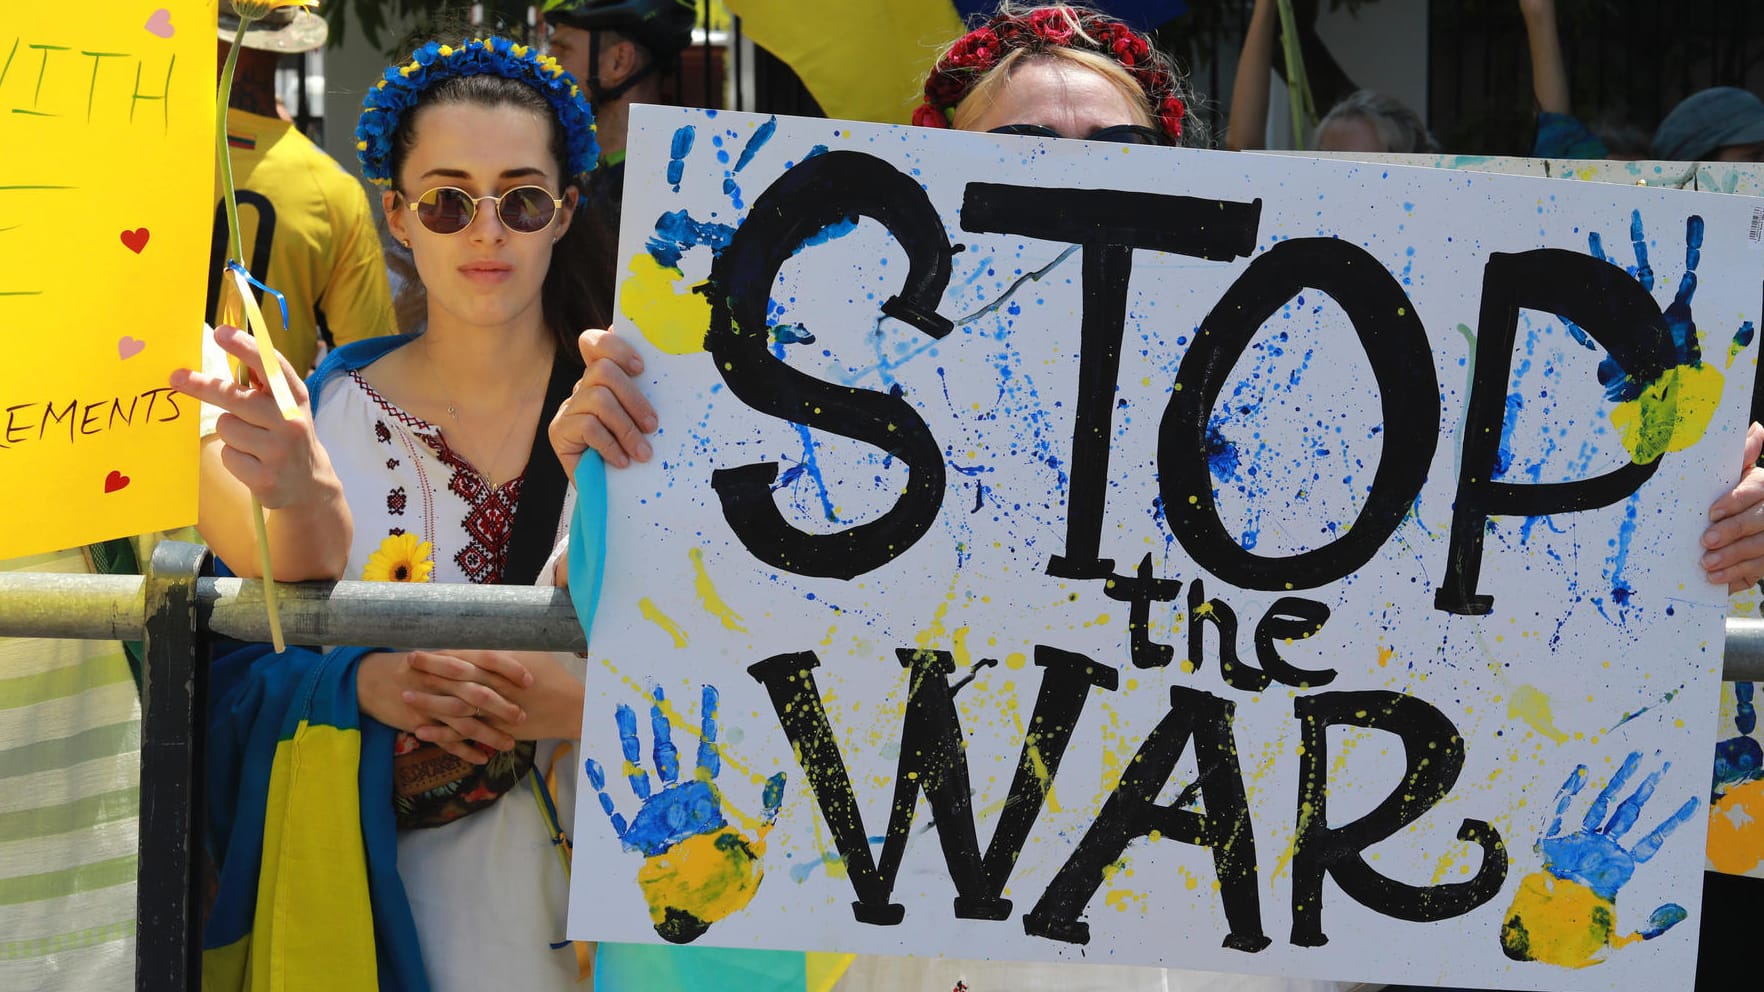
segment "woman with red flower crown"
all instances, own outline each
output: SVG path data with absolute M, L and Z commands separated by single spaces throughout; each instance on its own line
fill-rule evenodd
M 1084 139 L 1099 137 L 1128 143 L 1206 145 L 1202 127 L 1186 112 L 1194 97 L 1182 72 L 1142 35 L 1116 19 L 1088 7 L 1064 4 L 1028 6 L 1007 1 L 983 24 L 959 38 L 944 53 L 925 82 L 923 103 L 916 109 L 912 121 L 920 126 L 1033 134 Z

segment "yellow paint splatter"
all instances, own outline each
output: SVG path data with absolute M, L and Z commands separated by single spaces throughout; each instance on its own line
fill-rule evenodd
M 939 603 L 928 625 L 915 635 L 915 645 L 922 650 L 933 650 L 948 643 L 949 632 L 944 623 L 950 604 L 956 599 L 952 581 L 952 588 Z
M 741 617 L 730 608 L 720 597 L 709 576 L 704 563 L 704 554 L 701 548 L 693 547 L 688 553 L 694 567 L 695 577 L 694 587 L 696 596 L 707 611 L 718 618 L 725 629 L 746 633 L 745 628 L 741 624 Z
M 1684 450 L 1699 440 L 1708 428 L 1722 393 L 1724 376 L 1714 365 L 1699 362 L 1695 365 L 1681 365 L 1667 371 L 1645 388 L 1637 398 L 1617 405 L 1609 415 L 1620 434 L 1622 442 L 1636 464 L 1650 464 L 1667 452 Z
M 1006 667 L 1013 670 L 1019 670 L 1025 667 L 1027 660 L 1025 654 L 1021 652 L 1012 652 L 1006 655 L 1005 662 Z
M 1133 909 L 1142 913 L 1146 910 L 1147 899 L 1144 893 L 1122 889 L 1120 890 L 1111 890 L 1105 893 L 1105 903 L 1118 911 L 1123 912 Z
M 1507 705 L 1508 717 L 1522 720 L 1538 732 L 1556 743 L 1562 743 L 1568 740 L 1568 735 L 1555 726 L 1549 696 L 1533 686 L 1522 685 L 1515 688 Z
M 1394 655 L 1395 649 L 1381 644 L 1377 649 L 1378 656 L 1377 663 L 1379 667 L 1386 667 L 1391 659 Z
M 711 307 L 707 298 L 692 287 L 682 292 L 677 286 L 685 277 L 679 268 L 663 265 L 645 251 L 633 257 L 628 265 L 630 276 L 620 290 L 620 309 L 649 342 L 662 351 L 679 356 L 704 351 L 704 339 L 710 324 Z
M 1293 838 L 1289 840 L 1285 848 L 1276 860 L 1275 866 L 1270 874 L 1270 884 L 1287 872 L 1295 854 Z M 1294 838 L 1306 833 L 1310 821 L 1315 814 L 1315 809 L 1310 802 L 1300 802 L 1295 827 Z
M 1061 810 L 1055 791 L 1053 779 L 1040 752 L 1038 741 L 1032 740 L 1026 749 L 1026 754 L 1029 760 L 1031 770 L 1046 796 L 1046 808 L 1049 813 L 1059 814 Z
M 644 597 L 639 600 L 640 614 L 646 619 L 654 623 L 670 635 L 676 648 L 685 648 L 688 643 L 687 635 L 677 623 L 660 610 L 649 597 Z
M 967 669 L 972 667 L 973 663 L 972 655 L 966 643 L 970 628 L 965 625 L 956 629 L 954 633 L 952 655 L 954 662 L 958 669 Z

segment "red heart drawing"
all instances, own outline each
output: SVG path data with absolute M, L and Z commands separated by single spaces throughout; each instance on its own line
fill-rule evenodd
M 150 233 L 148 229 L 143 227 L 130 231 L 126 230 L 120 233 L 120 238 L 123 244 L 136 254 L 140 254 L 147 245 L 150 238 Z
M 117 351 L 121 360 L 126 360 L 135 356 L 145 349 L 147 342 L 125 335 L 117 341 Z
M 144 26 L 146 31 L 163 39 L 169 39 L 174 35 L 175 29 L 172 23 L 170 10 L 165 9 L 159 9 L 154 11 Z
M 106 494 L 117 492 L 127 487 L 131 481 L 130 477 L 123 475 L 120 471 L 112 470 L 105 479 L 104 490 Z

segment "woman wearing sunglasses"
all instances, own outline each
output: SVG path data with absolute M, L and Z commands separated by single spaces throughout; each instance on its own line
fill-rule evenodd
M 212 686 L 210 839 L 219 869 L 219 893 L 205 933 L 205 987 L 377 985 L 383 989 L 577 989 L 590 957 L 563 939 L 569 864 L 561 827 L 574 809 L 567 740 L 579 734 L 583 672 L 573 658 L 488 651 L 381 651 L 368 646 L 282 652 L 256 645 L 216 659 Z M 423 47 L 370 90 L 356 139 L 365 176 L 382 187 L 388 228 L 409 253 L 426 291 L 427 329 L 419 336 L 376 338 L 335 350 L 309 380 L 313 426 L 354 517 L 354 532 L 341 578 L 410 582 L 550 583 L 545 566 L 570 511 L 570 489 L 545 440 L 544 426 L 582 373 L 574 330 L 606 323 L 609 309 L 584 276 L 607 267 L 604 234 L 577 213 L 578 192 L 597 159 L 592 112 L 572 79 L 552 60 L 501 38 Z

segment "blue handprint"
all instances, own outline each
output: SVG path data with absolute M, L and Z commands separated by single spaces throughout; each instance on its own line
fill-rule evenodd
M 1580 830 L 1563 835 L 1562 819 L 1588 780 L 1588 768 L 1578 765 L 1558 792 L 1554 817 L 1536 845 L 1543 860 L 1542 869 L 1522 879 L 1500 933 L 1504 953 L 1517 960 L 1534 960 L 1567 967 L 1581 967 L 1602 962 L 1601 951 L 1657 937 L 1686 918 L 1685 908 L 1670 902 L 1652 912 L 1646 930 L 1626 935 L 1616 934 L 1615 905 L 1618 890 L 1632 878 L 1637 866 L 1651 859 L 1674 831 L 1694 816 L 1700 801 L 1694 797 L 1685 801 L 1672 815 L 1627 850 L 1620 841 L 1632 829 L 1671 762 L 1650 775 L 1606 817 L 1607 810 L 1638 768 L 1642 754 L 1633 751 L 1586 811 Z
M 1598 377 L 1610 401 L 1617 404 L 1610 416 L 1635 464 L 1649 464 L 1667 452 L 1686 449 L 1703 436 L 1720 401 L 1724 375 L 1714 364 L 1704 362 L 1692 305 L 1699 284 L 1697 274 L 1706 226 L 1702 216 L 1692 215 L 1686 219 L 1684 272 L 1672 302 L 1661 312 L 1671 341 L 1671 363 L 1642 376 L 1608 356 L 1599 364 Z M 1632 212 L 1630 233 L 1636 264 L 1627 269 L 1650 295 L 1655 287 L 1655 275 L 1649 257 L 1645 230 L 1639 210 Z M 1729 348 L 1728 364 L 1755 336 L 1749 320 L 1738 329 Z M 1590 253 L 1599 260 L 1616 263 L 1606 255 L 1599 233 L 1588 234 Z M 1595 345 L 1573 326 L 1569 328 L 1588 348 Z
M 763 877 L 764 839 L 781 811 L 785 773 L 772 775 L 763 787 L 761 822 L 753 840 L 730 825 L 723 811 L 724 798 L 715 781 L 722 767 L 716 718 L 719 694 L 713 685 L 702 689 L 700 736 L 693 779 L 679 782 L 680 765 L 661 687 L 651 689 L 652 760 L 663 789 L 653 793 L 648 773 L 642 768 L 636 713 L 624 703 L 615 709 L 628 783 L 642 806 L 628 823 L 606 791 L 605 769 L 592 758 L 585 760 L 585 771 L 624 848 L 645 855 L 637 876 L 658 935 L 673 943 L 691 943 L 714 923 L 747 906 Z

